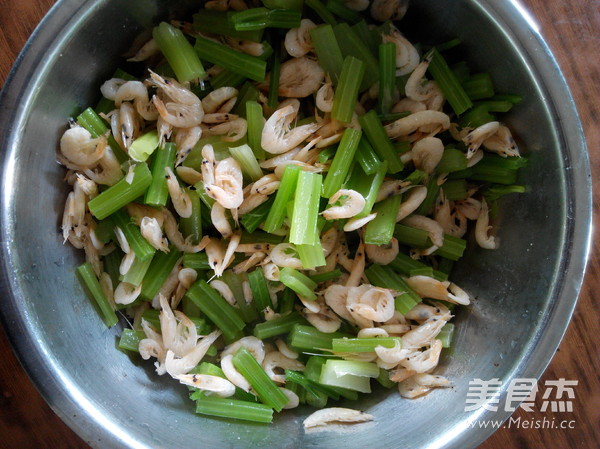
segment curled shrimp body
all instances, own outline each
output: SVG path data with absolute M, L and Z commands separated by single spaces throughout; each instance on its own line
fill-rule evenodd
M 325 76 L 325 72 L 315 60 L 304 57 L 299 58 L 293 58 L 281 64 L 280 71 L 279 88 L 278 92 L 279 96 L 290 98 L 301 98 L 309 96 L 319 89 Z
M 406 194 L 406 196 L 400 206 L 396 219 L 397 222 L 402 220 L 407 217 L 417 209 L 425 199 L 427 195 L 427 187 L 423 186 L 415 186 L 409 190 Z
M 429 66 L 429 61 L 424 61 L 419 63 L 408 79 L 405 88 L 406 97 L 415 101 L 424 101 L 429 99 L 435 93 L 434 88 L 435 82 L 429 81 L 423 83 L 423 79 Z
M 165 171 L 168 190 L 175 209 L 179 216 L 186 218 L 190 217 L 192 213 L 192 203 L 188 193 L 185 189 L 181 187 L 175 175 L 170 167 L 165 167 Z
M 443 142 L 439 139 L 435 137 L 426 137 L 419 140 L 412 146 L 412 158 L 415 168 L 419 169 L 429 174 L 433 173 L 433 172 L 443 156 L 444 148 Z
M 302 19 L 301 22 L 300 27 L 290 29 L 286 34 L 284 42 L 285 47 L 289 55 L 293 57 L 299 58 L 312 51 L 313 47 L 310 35 L 310 31 L 317 26 L 309 19 Z
M 157 219 L 148 217 L 143 217 L 141 221 L 140 228 L 141 233 L 144 238 L 156 249 L 165 252 L 169 252 L 168 243 L 167 239 L 163 235 L 160 225 Z
M 398 76 L 405 75 L 412 72 L 416 68 L 420 61 L 420 57 L 418 52 L 416 49 L 395 27 L 391 26 L 390 33 L 381 35 L 383 43 L 392 42 L 396 45 L 396 65 L 397 69 L 396 74 Z
M 389 20 L 394 21 L 402 19 L 406 13 L 409 4 L 409 0 L 374 0 L 371 5 L 371 10 L 370 8 L 371 15 L 376 21 L 384 22 Z
M 369 244 L 365 245 L 366 254 L 370 261 L 379 264 L 386 265 L 392 262 L 399 253 L 399 247 L 397 238 L 392 238 L 391 242 L 387 245 L 375 245 Z
M 303 125 L 290 129 L 290 125 L 294 120 L 298 111 L 293 105 L 288 105 L 274 112 L 266 122 L 262 131 L 261 144 L 264 150 L 273 154 L 279 154 L 287 152 L 297 146 L 319 129 L 320 125 L 315 123 Z
M 115 104 L 119 108 L 124 101 L 133 101 L 133 105 L 140 116 L 146 120 L 153 121 L 158 119 L 158 113 L 152 102 L 149 100 L 147 88 L 141 81 L 128 81 L 120 86 L 114 98 Z
M 341 189 L 329 198 L 329 204 L 334 206 L 325 210 L 322 214 L 325 219 L 329 220 L 347 218 L 353 217 L 362 211 L 366 203 L 365 198 L 359 193 L 353 190 L 347 189 Z M 342 205 L 336 205 L 339 201 Z
M 490 229 L 493 228 L 489 224 L 489 209 L 485 200 L 485 198 L 481 203 L 481 207 L 479 215 L 477 219 L 475 231 L 476 240 L 479 246 L 486 249 L 495 249 L 498 247 L 498 243 L 495 237 L 489 234 Z
M 394 139 L 411 134 L 424 126 L 435 125 L 438 133 L 449 128 L 450 124 L 450 118 L 444 112 L 424 110 L 424 111 L 417 112 L 405 117 L 397 120 L 389 124 L 384 127 L 388 136 Z
M 209 196 L 217 201 L 226 209 L 234 209 L 240 206 L 243 201 L 243 176 L 239 163 L 232 158 L 228 158 L 221 161 L 216 162 L 212 145 L 206 145 L 202 150 L 203 161 L 202 162 L 202 171 L 203 181 L 206 192 Z
M 318 90 L 315 99 L 316 105 L 321 111 L 326 112 L 331 112 L 333 107 L 333 103 L 334 91 L 331 82 L 327 82 Z
M 160 96 L 154 95 L 153 102 L 161 118 L 172 126 L 180 128 L 189 128 L 200 124 L 204 116 L 204 112 L 200 99 L 192 92 L 173 79 L 163 77 L 151 71 L 151 77 L 150 81 L 152 85 L 156 86 L 166 99 L 166 103 Z
M 509 128 L 504 125 L 500 125 L 496 133 L 484 140 L 483 145 L 488 151 L 496 153 L 503 157 L 516 157 L 520 156 L 518 148 Z
M 201 137 L 202 135 L 202 128 L 199 126 L 195 126 L 190 128 L 181 128 L 176 130 L 175 135 L 175 141 L 177 148 L 175 167 L 179 168 Z
M 471 131 L 462 139 L 468 149 L 467 158 L 470 159 L 484 142 L 484 141 L 492 136 L 499 130 L 500 126 L 499 122 L 493 121 L 480 126 L 475 129 Z
M 221 108 L 228 103 L 231 99 L 237 99 L 238 90 L 232 87 L 222 87 L 211 92 L 205 97 L 202 100 L 202 106 L 206 114 L 210 114 L 218 112 L 230 112 L 230 108 L 226 111 L 222 111 Z
M 73 163 L 82 167 L 91 167 L 98 163 L 104 154 L 107 143 L 106 139 L 103 135 L 97 138 L 92 138 L 91 134 L 83 127 L 77 125 L 65 131 L 60 140 L 60 149 L 63 156 Z

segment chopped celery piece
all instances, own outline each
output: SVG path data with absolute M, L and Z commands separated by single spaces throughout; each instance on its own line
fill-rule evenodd
M 370 382 L 370 378 L 377 378 L 379 375 L 379 368 L 374 363 L 339 360 L 327 360 L 327 362 L 323 365 L 319 382 L 325 385 L 344 388 L 364 393 L 371 393 Z
M 139 351 L 139 342 L 147 337 L 143 331 L 138 331 L 131 329 L 123 329 L 122 333 L 120 337 L 118 345 L 119 349 L 128 351 L 137 352 Z
M 347 176 L 351 166 L 362 135 L 362 131 L 348 128 L 344 132 L 342 138 L 323 184 L 323 196 L 328 199 L 339 190 Z
M 305 275 L 294 269 L 285 266 L 280 273 L 280 282 L 282 283 L 294 291 L 303 298 L 307 300 L 316 300 L 316 296 L 313 290 L 316 288 L 317 284 Z
M 373 210 L 377 215 L 374 219 L 367 224 L 364 240 L 366 244 L 383 245 L 389 244 L 394 234 L 396 219 L 401 201 L 401 197 L 397 195 L 389 198 L 376 204 Z
M 316 245 L 319 241 L 317 225 L 317 220 L 319 212 L 319 203 L 322 186 L 322 175 L 305 171 L 301 171 L 298 175 L 298 179 L 293 207 L 293 217 L 290 230 L 289 239 L 291 243 L 298 244 Z
M 169 196 L 165 173 L 165 167 L 173 169 L 175 161 L 177 148 L 175 144 L 171 143 L 166 143 L 163 147 L 158 149 L 154 155 L 151 165 L 152 181 L 145 194 L 144 203 L 153 206 L 166 206 Z
M 331 25 L 320 25 L 310 31 L 311 38 L 319 64 L 329 75 L 333 83 L 337 84 L 341 72 L 344 59 Z
M 242 75 L 255 81 L 262 81 L 265 79 L 266 67 L 266 62 L 257 57 L 242 53 L 224 45 L 201 37 L 198 37 L 194 48 L 202 59 L 224 68 L 232 72 Z
M 346 353 L 373 352 L 377 346 L 382 346 L 386 348 L 392 348 L 401 343 L 401 339 L 398 337 L 375 337 L 371 338 L 336 338 L 332 340 L 332 351 L 337 352 Z
M 234 159 L 240 164 L 243 174 L 253 181 L 256 181 L 264 175 L 259 165 L 255 155 L 249 145 L 245 144 L 238 147 L 230 147 L 229 150 Z
M 288 402 L 288 398 L 270 378 L 258 362 L 246 348 L 241 347 L 233 357 L 232 361 L 234 366 L 241 375 L 246 379 L 262 402 L 268 405 L 277 411 L 281 411 Z
M 459 82 L 454 73 L 449 67 L 444 58 L 435 47 L 424 57 L 430 61 L 428 69 L 456 114 L 460 115 L 473 106 L 471 100 Z
M 124 178 L 88 202 L 88 206 L 91 213 L 97 218 L 101 220 L 107 217 L 145 193 L 146 190 L 150 185 L 152 181 L 152 175 L 145 163 L 140 163 L 135 166 L 133 179 L 130 183 Z
M 271 233 L 276 232 L 282 226 L 286 216 L 286 207 L 288 203 L 292 198 L 296 189 L 298 177 L 301 170 L 300 167 L 293 165 L 287 165 L 284 171 L 279 188 L 275 196 L 275 200 L 269 212 L 264 225 L 264 231 Z
M 254 336 L 262 340 L 276 336 L 289 333 L 296 324 L 301 324 L 305 323 L 305 319 L 297 312 L 293 312 L 286 315 L 282 315 L 267 321 L 261 322 L 256 325 L 253 332 Z
M 196 413 L 204 415 L 228 418 L 251 421 L 262 423 L 272 423 L 273 411 L 271 407 L 267 405 L 258 403 L 233 399 L 202 395 L 201 397 L 196 400 Z
M 118 319 L 111 305 L 106 297 L 90 263 L 87 262 L 77 268 L 77 272 L 89 292 L 95 300 L 100 310 L 102 317 L 102 319 L 107 327 L 111 327 L 118 323 Z
M 447 348 L 451 347 L 453 337 L 455 329 L 455 325 L 451 323 L 446 323 L 442 328 L 440 332 L 436 338 L 440 340 L 443 348 Z
M 248 274 L 248 280 L 252 292 L 252 296 L 256 306 L 257 311 L 261 314 L 269 307 L 272 311 L 274 307 L 271 300 L 266 280 L 264 276 L 262 268 L 259 267 Z
M 138 162 L 145 162 L 148 158 L 158 147 L 159 141 L 158 134 L 156 130 L 151 131 L 142 135 L 133 141 L 130 146 L 128 150 L 128 155 L 134 160 Z
M 352 56 L 347 56 L 344 60 L 338 84 L 335 90 L 333 102 L 333 108 L 331 112 L 332 118 L 341 122 L 349 123 L 352 119 L 357 103 L 359 88 L 362 82 L 365 71 L 365 63 L 361 60 Z M 347 128 L 348 131 L 353 128 Z
M 206 73 L 194 49 L 180 30 L 165 22 L 164 22 L 155 27 L 152 34 L 155 41 L 158 46 L 176 75 L 179 82 L 182 83 L 205 78 Z

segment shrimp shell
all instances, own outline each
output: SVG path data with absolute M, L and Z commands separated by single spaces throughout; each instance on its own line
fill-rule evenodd
M 289 55 L 293 57 L 300 58 L 314 49 L 311 40 L 310 31 L 317 26 L 309 19 L 302 19 L 300 23 L 300 27 L 290 29 L 286 34 L 284 41 L 285 48 Z
M 320 125 L 315 123 L 298 126 L 293 129 L 289 129 L 291 124 L 295 118 L 298 110 L 291 105 L 288 105 L 274 112 L 264 125 L 261 138 L 261 144 L 264 150 L 272 154 L 279 154 L 287 152 L 298 145 L 319 129 Z
M 477 219 L 475 230 L 475 234 L 476 240 L 479 246 L 485 249 L 498 249 L 498 244 L 497 239 L 493 236 L 489 234 L 489 230 L 493 228 L 489 225 L 489 208 L 484 198 L 481 203 L 481 207 L 479 215 Z
M 449 128 L 450 122 L 449 116 L 442 112 L 426 110 L 424 111 L 416 112 L 406 117 L 397 120 L 389 124 L 384 127 L 388 136 L 393 139 L 411 134 L 423 126 L 436 125 L 436 129 L 438 132 L 443 131 Z
M 373 420 L 373 416 L 363 412 L 345 408 L 333 407 L 319 410 L 313 413 L 304 420 L 303 425 L 305 429 L 325 426 L 329 424 L 350 424 L 366 422 Z
M 353 217 L 362 211 L 366 203 L 365 198 L 359 193 L 353 190 L 347 189 L 340 189 L 329 198 L 329 204 L 334 206 L 329 208 L 322 212 L 323 217 L 327 220 L 349 218 Z M 339 206 L 333 205 L 339 200 L 343 204 Z M 347 197 L 344 199 L 341 197 Z
M 304 98 L 316 92 L 319 88 L 325 76 L 325 72 L 315 60 L 304 57 L 299 58 L 292 58 L 281 64 L 280 69 L 279 87 L 278 92 L 279 96 L 289 98 Z
M 220 377 L 206 374 L 183 374 L 174 377 L 181 383 L 201 390 L 210 392 L 219 397 L 228 397 L 234 395 L 236 390 L 235 386 L 227 380 Z

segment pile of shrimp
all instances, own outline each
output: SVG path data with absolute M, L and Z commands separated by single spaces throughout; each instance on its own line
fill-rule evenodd
M 295 308 L 314 327 L 325 334 L 352 328 L 357 337 L 401 337 L 401 343 L 392 348 L 377 346 L 372 353 L 333 354 L 344 359 L 371 362 L 386 370 L 403 398 L 415 398 L 451 383 L 447 378 L 434 374 L 442 353 L 442 343 L 436 337 L 453 316 L 448 304 L 470 305 L 469 295 L 455 284 L 420 275 L 405 278 L 405 282 L 424 300 L 404 315 L 394 309 L 394 300 L 401 292 L 372 285 L 364 270 L 370 264 L 389 264 L 401 250 L 395 237 L 383 247 L 364 243 L 364 228 L 377 214 L 356 218 L 366 204 L 363 195 L 345 187 L 336 192 L 320 215 L 331 224 L 320 236 L 327 265 L 305 271 L 292 243 L 242 242 L 241 219 L 277 193 L 285 166 L 292 164 L 311 172 L 327 174 L 331 160 L 320 162 L 320 153 L 339 142 L 346 127 L 360 129 L 357 117 L 372 108 L 378 94 L 377 85 L 361 93 L 352 122 L 344 123 L 332 119 L 333 84 L 317 61 L 309 32 L 317 24 L 304 18 L 299 28 L 289 30 L 284 39 L 277 108 L 269 108 L 266 83 L 254 83 L 262 91 L 258 99 L 266 118 L 260 143 L 269 157 L 258 161 L 264 175 L 253 183 L 244 178 L 240 164 L 232 157 L 223 157 L 201 139 L 216 136 L 236 147 L 247 132 L 246 119 L 231 112 L 240 98 L 236 87 L 220 87 L 199 98 L 196 86 L 160 75 L 149 69 L 141 82 L 112 78 L 101 86 L 101 95 L 114 102 L 114 109 L 102 116 L 110 126 L 108 134 L 95 137 L 73 121 L 61 137 L 58 161 L 68 169 L 65 179 L 72 188 L 66 200 L 62 225 L 63 239 L 86 254 L 109 301 L 126 313 L 133 329 L 143 330 L 145 337 L 138 346 L 142 358 L 155 360 L 157 374 L 167 374 L 182 383 L 224 398 L 235 394 L 236 387 L 252 393 L 250 383 L 232 366 L 232 355 L 242 346 L 249 350 L 272 380 L 288 395 L 288 409 L 299 405 L 298 395 L 287 388 L 282 369 L 304 370 L 304 355 L 287 346 L 283 338 L 262 341 L 251 335 L 225 346 L 219 330 L 199 336 L 193 322 L 181 310 L 181 300 L 199 276 L 195 270 L 184 267 L 181 258 L 151 302 L 137 302 L 142 287 L 120 282 L 114 286 L 103 265 L 103 257 L 119 249 L 124 255 L 118 271 L 125 276 L 135 256 L 121 229 L 114 228 L 115 239 L 105 244 L 96 237 L 97 220 L 91 214 L 87 204 L 104 188 L 131 176 L 135 161 L 120 164 L 107 141 L 111 136 L 126 154 L 138 136 L 156 128 L 161 144 L 175 141 L 177 148 L 176 164 L 165 172 L 172 206 L 156 208 L 133 201 L 125 209 L 144 237 L 157 251 L 168 252 L 171 245 L 184 253 L 206 252 L 211 270 L 208 283 L 234 307 L 238 307 L 233 291 L 220 278 L 227 269 L 242 277 L 245 302 L 254 302 L 245 273 L 262 269 L 274 305 L 284 287 L 279 281 L 280 270 L 286 266 L 310 274 L 342 270 L 340 279 L 319 283 L 314 302 L 298 296 Z M 508 127 L 495 121 L 474 129 L 458 127 L 455 117 L 445 111 L 446 100 L 436 82 L 426 78 L 428 63 L 393 24 L 382 33 L 382 41 L 395 43 L 397 75 L 407 75 L 405 95 L 396 97 L 392 112 L 411 112 L 408 116 L 384 124 L 390 140 L 410 142 L 410 150 L 400 156 L 404 164 L 435 178 L 438 185 L 445 184 L 448 175 L 435 173 L 445 147 L 441 134 L 465 145 L 469 168 L 480 161 L 485 151 L 505 156 L 520 156 Z M 402 194 L 402 202 L 395 221 L 427 232 L 433 245 L 425 249 L 409 248 L 411 257 L 436 264 L 432 254 L 444 244 L 444 235 L 464 237 L 469 221 L 474 222 L 475 240 L 480 247 L 493 250 L 499 244 L 491 229 L 488 205 L 474 184 L 463 201 L 448 201 L 441 190 L 431 214 L 426 216 L 415 213 L 427 195 L 428 179 L 416 185 L 393 176 L 385 178 L 376 201 Z M 178 220 L 192 215 L 191 196 L 199 181 L 214 203 L 210 210 L 211 227 L 204 230 L 204 237 L 197 243 L 181 233 Z M 376 21 L 402 18 L 406 2 L 349 0 L 345 5 L 358 11 L 368 10 Z M 226 378 L 189 373 L 204 359 L 211 344 L 220 349 L 216 358 Z M 261 54 L 261 44 L 221 37 L 223 43 L 248 54 Z M 205 3 L 208 9 L 244 9 L 249 6 L 241 0 L 216 0 Z M 159 56 L 156 44 L 150 40 L 131 60 L 144 61 Z M 160 332 L 141 316 L 149 307 L 160 310 Z M 202 154 L 201 164 L 193 167 L 183 164 L 194 149 Z M 277 310 L 261 310 L 263 321 L 281 316 Z M 221 67 L 212 66 L 204 83 L 221 71 Z M 310 123 L 294 126 L 298 119 L 314 116 Z M 342 420 L 334 412 L 323 420 Z M 287 220 L 280 234 L 286 236 L 290 225 Z M 191 31 L 191 25 L 179 22 L 177 26 Z

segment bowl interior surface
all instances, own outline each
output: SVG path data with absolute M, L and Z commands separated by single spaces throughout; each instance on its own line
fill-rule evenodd
M 557 113 L 557 94 L 569 96 L 565 86 L 550 86 L 539 70 L 540 60 L 555 70 L 551 59 L 511 2 L 457 0 L 452 2 L 425 0 L 413 3 L 408 15 L 398 25 L 414 42 L 435 43 L 457 36 L 464 42 L 465 58 L 474 69 L 491 72 L 497 91 L 522 95 L 524 100 L 505 117 L 529 163 L 519 182 L 527 186 L 527 193 L 508 197 L 502 202 L 498 233 L 501 244 L 497 251 L 479 250 L 471 239 L 467 256 L 455 267 L 454 280 L 474 297 L 473 305 L 458 312 L 453 352 L 444 355 L 439 372 L 449 377 L 455 385 L 414 401 L 400 399 L 396 390 L 376 392 L 359 403 L 359 408 L 375 415 L 375 421 L 348 432 L 304 434 L 301 423 L 310 410 L 302 407 L 279 415 L 271 426 L 204 418 L 193 413 L 194 404 L 187 399 L 187 389 L 166 376 L 156 376 L 151 363 L 118 351 L 115 346 L 125 322 L 108 331 L 81 287 L 73 268 L 82 262 L 82 254 L 63 244 L 59 229 L 67 191 L 62 179 L 65 171 L 55 161 L 56 148 L 68 119 L 99 99 L 99 85 L 112 74 L 134 38 L 160 20 L 198 7 L 195 1 L 164 2 L 135 0 L 124 2 L 102 1 L 91 4 L 60 0 L 34 39 L 3 101 L 19 105 L 7 139 L 3 184 L 2 224 L 6 290 L 11 290 L 7 328 L 31 376 L 55 410 L 95 447 L 171 447 L 202 448 L 249 447 L 308 448 L 473 447 L 485 438 L 492 430 L 467 429 L 467 421 L 491 416 L 485 411 L 464 412 L 469 380 L 498 378 L 504 381 L 501 397 L 512 377 L 537 377 L 548 362 L 567 324 L 583 273 L 575 271 L 585 258 L 585 200 L 575 205 L 573 166 L 586 173 L 586 160 L 576 130 L 567 130 L 558 117 L 571 111 L 568 104 Z M 59 34 L 50 32 L 59 23 L 65 26 Z

